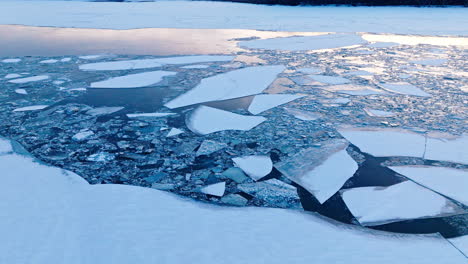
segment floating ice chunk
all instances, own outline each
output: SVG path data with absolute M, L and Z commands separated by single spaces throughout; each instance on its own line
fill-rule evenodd
M 163 117 L 174 115 L 176 115 L 176 113 L 162 113 L 156 112 L 158 113 L 145 113 L 127 114 L 128 119 L 129 118 L 144 119 L 149 119 Z
M 381 117 L 391 117 L 395 116 L 395 113 L 388 111 L 379 110 L 367 108 L 364 108 L 365 112 L 370 116 Z
M 311 36 L 302 36 L 292 37 L 276 38 L 247 41 L 240 42 L 239 46 L 253 49 L 285 50 L 292 51 L 315 50 L 347 47 L 367 43 L 367 42 L 359 36 L 354 34 L 323 34 L 325 35 Z
M 225 187 L 226 183 L 224 182 L 219 182 L 221 183 L 212 184 L 204 187 L 200 189 L 200 192 L 211 195 L 220 197 L 224 195 L 225 191 Z
M 115 155 L 110 153 L 104 152 L 101 152 L 90 155 L 87 159 L 88 161 L 97 162 L 104 162 L 111 161 L 115 159 Z
M 166 104 L 164 105 L 170 109 L 206 102 L 224 100 L 237 98 L 261 93 L 265 89 L 271 84 L 278 74 L 282 72 L 285 68 L 283 65 L 275 65 L 273 66 L 261 66 L 244 68 L 202 79 L 200 84 L 191 90 L 179 96 Z
M 120 70 L 139 69 L 152 68 L 159 67 L 165 64 L 184 64 L 197 63 L 217 61 L 229 61 L 233 59 L 233 56 L 218 56 L 200 55 L 198 56 L 185 56 L 164 58 L 152 59 L 125 60 L 119 61 L 104 62 L 85 64 L 78 66 L 82 70 L 93 70 L 97 71 L 104 70 Z
M 247 156 L 234 158 L 232 159 L 236 166 L 240 168 L 249 176 L 254 180 L 258 180 L 267 175 L 272 171 L 273 164 L 269 156 L 252 155 L 254 156 Z
M 87 111 L 86 114 L 95 116 L 111 114 L 119 111 L 125 108 L 123 107 L 99 107 Z
M 268 62 L 262 59 L 257 56 L 237 55 L 234 59 L 235 62 L 243 62 L 247 64 L 264 64 Z
M 72 137 L 73 140 L 78 141 L 82 141 L 88 138 L 93 135 L 94 135 L 94 132 L 89 130 L 86 130 L 82 131 L 76 134 Z
M 468 256 L 468 235 L 464 235 L 459 237 L 453 238 L 448 239 L 452 245 L 453 245 L 465 255 L 465 257 Z
M 34 106 L 30 106 L 14 109 L 13 112 L 19 112 L 32 111 L 41 110 L 49 106 L 50 105 L 32 105 Z
M 54 59 L 47 59 L 49 60 L 44 60 L 39 62 L 39 63 L 46 64 L 52 64 L 58 62 L 58 60 Z
M 0 62 L 5 63 L 16 63 L 21 61 L 21 59 L 17 58 L 13 58 L 15 59 L 4 59 Z
M 237 187 L 240 190 L 248 194 L 254 196 L 258 200 L 259 200 L 266 206 L 285 208 L 302 209 L 302 206 L 297 191 L 296 187 L 285 183 L 276 179 L 269 179 L 269 180 L 260 182 L 239 184 Z
M 63 62 L 67 62 L 71 61 L 71 58 L 67 57 L 68 58 L 63 58 L 59 61 Z
M 24 89 L 15 89 L 15 93 L 24 95 L 28 94 L 26 90 Z
M 178 135 L 184 133 L 184 131 L 180 129 L 174 128 L 172 128 L 168 133 L 166 136 L 167 137 L 173 137 Z
M 377 225 L 405 220 L 432 217 L 439 217 L 460 214 L 465 211 L 445 198 L 411 181 L 407 181 L 387 187 L 364 187 L 347 189 L 342 192 L 343 199 L 351 212 L 362 225 L 370 226 Z
M 96 55 L 89 55 L 79 56 L 80 59 L 89 60 L 93 60 L 101 58 L 105 56 L 106 55 L 100 54 Z
M 468 206 L 468 194 L 467 190 L 468 184 L 468 171 L 459 169 L 447 168 L 428 166 L 393 166 L 389 168 L 400 174 L 405 176 L 429 189 L 433 190 L 437 192 L 460 202 Z
M 0 155 L 4 154 L 2 153 L 12 152 L 13 150 L 13 148 L 9 140 L 4 139 L 0 137 Z
M 256 115 L 270 109 L 280 105 L 288 103 L 299 98 L 305 97 L 303 96 L 305 95 L 283 94 L 264 94 L 260 95 L 256 95 L 253 99 L 249 107 L 248 106 L 248 111 L 253 114 Z
M 7 82 L 19 84 L 24 83 L 31 82 L 40 81 L 44 80 L 49 79 L 49 76 L 45 75 L 38 75 L 40 76 L 25 77 L 27 78 L 14 79 Z
M 201 144 L 199 148 L 196 153 L 196 156 L 204 155 L 208 155 L 215 152 L 227 147 L 227 144 L 224 143 L 211 140 L 204 140 Z
M 310 77 L 319 82 L 322 83 L 336 85 L 349 83 L 351 81 L 347 79 L 342 77 L 337 76 L 319 75 L 309 75 Z
M 20 74 L 8 74 L 3 77 L 6 79 L 10 79 L 22 77 L 21 76 Z
M 387 48 L 396 46 L 400 45 L 399 43 L 391 42 L 374 42 L 376 43 L 369 44 L 368 47 L 379 48 Z
M 426 145 L 426 151 L 424 157 L 425 159 L 436 160 L 440 160 L 454 162 L 459 163 L 468 164 L 468 134 L 461 135 L 463 136 L 450 139 L 451 138 L 438 138 L 428 137 Z
M 344 184 L 348 179 L 352 177 L 358 168 L 357 163 L 350 157 L 346 151 L 348 144 L 345 140 L 330 140 L 323 143 L 320 148 L 312 148 L 306 149 L 287 159 L 276 164 L 275 167 L 287 177 L 303 187 L 315 196 L 320 203 L 323 203 L 336 193 Z
M 344 73 L 347 75 L 362 76 L 370 76 L 374 74 L 368 71 L 362 70 L 358 70 L 356 71 L 352 71 Z
M 356 96 L 377 95 L 381 94 L 385 94 L 387 93 L 383 91 L 370 86 L 360 85 L 349 84 L 346 84 L 342 85 L 336 85 L 320 87 L 320 88 L 331 92 L 335 92 L 340 93 Z
M 422 65 L 427 66 L 439 66 L 447 62 L 447 59 L 424 59 L 422 60 L 418 60 L 410 61 L 413 63 Z
M 307 67 L 305 68 L 301 68 L 297 69 L 297 71 L 308 74 L 314 74 L 323 72 L 323 70 L 317 67 Z
M 425 136 L 423 135 L 408 131 L 397 129 L 390 129 L 368 128 L 364 129 L 352 128 L 344 128 L 337 130 L 340 134 L 353 144 L 357 146 L 362 151 L 378 157 L 399 156 L 422 157 L 425 149 Z
M 348 98 L 337 98 L 330 101 L 333 103 L 338 104 L 347 104 L 352 101 Z
M 411 84 L 402 82 L 400 83 L 386 83 L 380 84 L 381 87 L 386 90 L 392 92 L 401 94 L 418 96 L 425 97 L 430 97 L 431 95 L 425 92 L 419 88 Z
M 208 65 L 187 65 L 189 66 L 184 66 L 180 68 L 187 69 L 205 69 L 211 67 Z
M 98 82 L 91 83 L 91 88 L 133 88 L 149 86 L 157 83 L 161 81 L 163 77 L 172 76 L 176 74 L 175 72 L 163 71 L 153 71 L 151 72 L 145 72 L 136 74 L 132 74 L 118 77 L 111 78 L 107 80 Z
M 301 109 L 285 108 L 287 107 L 283 108 L 290 114 L 299 119 L 305 121 L 311 121 L 316 120 L 322 117 L 322 115 L 320 114 L 308 111 L 300 110 Z

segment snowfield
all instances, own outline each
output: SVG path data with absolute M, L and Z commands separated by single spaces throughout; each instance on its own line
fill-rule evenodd
M 370 263 L 391 264 L 395 263 L 418 264 L 423 263 L 456 264 L 466 264 L 466 258 L 446 240 L 437 235 L 405 235 L 363 230 L 359 228 L 335 223 L 316 215 L 279 209 L 222 207 L 195 202 L 153 189 L 113 184 L 91 185 L 74 173 L 40 164 L 31 158 L 10 153 L 0 155 L 0 178 L 2 182 L 0 193 L 0 243 L 0 263 L 31 263 L 38 264 L 63 263 L 72 264 L 101 263 L 152 263 L 336 263 Z M 9 151 L 8 141 L 0 140 L 1 149 Z

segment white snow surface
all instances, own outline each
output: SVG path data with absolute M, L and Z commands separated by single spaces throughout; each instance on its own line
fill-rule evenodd
M 146 72 L 134 74 L 111 78 L 103 81 L 91 83 L 91 88 L 135 88 L 149 86 L 157 83 L 161 81 L 163 77 L 172 76 L 176 74 L 175 72 L 163 71 L 153 71 L 149 72 Z
M 185 93 L 168 102 L 165 106 L 172 109 L 205 102 L 224 100 L 237 98 L 261 93 L 264 90 L 275 80 L 277 75 L 283 71 L 285 67 L 281 65 L 275 65 L 271 66 L 265 66 L 249 67 L 228 72 L 202 79 L 199 85 Z
M 441 8 L 389 7 L 361 7 L 279 6 L 257 5 L 235 3 L 200 1 L 162 1 L 142 3 L 94 2 L 58 1 L 38 1 L 24 2 L 8 1 L 0 1 L 0 24 L 16 24 L 40 26 L 125 29 L 138 28 L 200 28 L 251 29 L 280 31 L 339 32 L 366 32 L 429 35 L 468 35 L 466 24 L 468 13 L 467 9 L 457 7 Z M 428 25 L 428 21 L 438 21 Z M 41 12 L 36 11 L 40 4 Z M 383 41 L 379 39 L 374 41 Z
M 246 47 L 252 49 L 284 50 L 290 51 L 294 51 L 317 50 L 339 48 L 357 45 L 368 43 L 358 35 L 352 34 L 325 34 L 327 35 L 309 36 L 302 36 L 279 38 L 263 39 L 239 42 L 240 47 Z
M 451 242 L 451 243 L 461 251 L 467 258 L 468 256 L 468 235 L 463 236 L 454 238 L 447 239 Z
M 191 262 L 224 264 L 239 263 L 265 263 L 277 264 L 290 263 L 370 263 L 390 264 L 397 263 L 414 264 L 427 263 L 450 264 L 466 264 L 466 258 L 439 235 L 396 235 L 389 233 L 365 230 L 361 228 L 333 222 L 314 214 L 281 209 L 248 207 L 244 208 L 223 207 L 200 203 L 158 190 L 133 186 L 109 184 L 101 185 L 90 185 L 76 174 L 34 162 L 31 158 L 15 155 L 2 155 L 0 159 L 0 178 L 2 182 L 0 193 L 0 263 L 30 263 L 39 264 L 62 263 L 72 264 L 101 263 L 124 264 L 128 263 L 153 264 L 162 260 L 166 263 L 187 263 Z
M 464 210 L 460 208 L 450 201 L 439 195 L 411 181 L 407 181 L 386 187 L 363 187 L 346 189 L 341 193 L 344 201 L 351 212 L 362 225 L 371 226 L 411 219 L 445 216 L 464 213 Z
M 253 114 L 256 115 L 270 109 L 280 105 L 285 104 L 297 99 L 304 97 L 304 95 L 286 94 L 262 94 L 260 95 L 256 95 L 253 99 L 251 103 L 248 108 L 248 111 Z
M 206 62 L 221 61 L 231 61 L 235 56 L 226 56 L 218 55 L 220 56 L 210 55 L 195 55 L 193 56 L 182 56 L 162 58 L 146 59 L 126 60 L 114 61 L 102 62 L 83 64 L 78 67 L 82 70 L 93 71 L 102 71 L 121 70 L 140 69 L 160 67 L 166 64 L 186 64 Z
M 393 166 L 389 168 L 432 190 L 458 201 L 468 206 L 468 170 L 428 166 Z
M 249 176 L 256 181 L 269 174 L 273 170 L 273 165 L 272 161 L 269 156 L 255 155 L 250 156 L 246 156 L 234 158 L 232 159 L 235 165 L 243 171 Z
M 13 151 L 12 145 L 11 144 L 9 140 L 4 139 L 0 137 L 0 154 Z
M 32 106 L 28 106 L 14 109 L 13 112 L 19 112 L 32 111 L 41 110 L 49 106 L 50 105 L 34 105 Z
M 455 162 L 459 163 L 468 164 L 468 133 L 461 136 L 453 139 L 439 138 L 428 137 L 427 142 L 426 150 L 424 158 L 434 160 L 439 160 Z
M 188 119 L 186 119 L 186 124 L 189 129 L 194 132 L 203 135 L 225 130 L 241 130 L 245 131 L 253 128 L 266 120 L 266 118 L 259 116 L 249 116 L 241 115 L 218 109 L 206 106 L 199 106 L 191 113 Z
M 23 78 L 10 80 L 7 82 L 18 84 L 26 83 L 31 82 L 40 81 L 44 80 L 49 79 L 49 76 L 45 75 L 38 75 L 40 76 L 35 76 Z

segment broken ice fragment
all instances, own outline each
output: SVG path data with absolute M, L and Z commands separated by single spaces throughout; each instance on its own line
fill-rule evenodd
M 362 225 L 371 226 L 411 219 L 448 216 L 464 213 L 464 210 L 445 198 L 411 181 L 407 181 L 386 187 L 363 187 L 347 189 L 342 192 L 343 199 L 351 212 Z
M 127 114 L 128 119 L 129 118 L 142 119 L 149 119 L 163 117 L 174 115 L 176 115 L 176 113 L 138 113 L 134 114 Z
M 49 60 L 44 60 L 39 62 L 39 63 L 46 64 L 50 64 L 58 62 L 58 60 L 54 59 L 47 59 Z
M 79 56 L 80 59 L 91 60 L 93 60 L 101 58 L 105 56 L 106 55 L 101 54 L 97 54 L 99 55 L 91 55 Z
M 422 157 L 425 149 L 425 137 L 426 136 L 409 131 L 398 129 L 364 128 L 366 129 L 352 128 L 342 128 L 337 131 L 349 141 L 358 147 L 361 151 L 378 157 L 399 156 Z
M 392 92 L 400 94 L 411 95 L 423 97 L 430 97 L 431 95 L 425 92 L 419 88 L 411 84 L 407 83 L 384 83 L 379 85 L 386 90 Z
M 196 156 L 204 155 L 208 155 L 224 148 L 227 147 L 227 144 L 211 140 L 204 140 L 201 144 L 199 148 L 196 153 Z
M 295 187 L 285 183 L 276 179 L 269 179 L 269 180 L 260 182 L 239 184 L 237 188 L 242 191 L 253 196 L 258 200 L 262 202 L 264 206 L 278 207 L 282 208 L 303 209 L 297 191 Z
M 68 58 L 64 58 L 59 61 L 63 62 L 67 62 L 71 61 L 71 58 L 67 57 Z
M 336 85 L 349 83 L 351 81 L 347 79 L 342 77 L 337 76 L 319 75 L 309 75 L 309 77 L 321 83 Z
M 20 74 L 8 74 L 3 77 L 6 79 L 10 79 L 22 77 L 21 76 Z
M 13 112 L 17 112 L 32 111 L 41 110 L 49 106 L 50 105 L 33 105 L 35 106 L 30 106 L 14 109 Z
M 254 156 L 247 156 L 234 158 L 232 159 L 235 165 L 242 169 L 245 173 L 253 179 L 258 180 L 267 175 L 272 171 L 273 164 L 269 156 L 252 155 Z
M 285 104 L 294 100 L 304 97 L 304 95 L 282 94 L 262 94 L 260 95 L 256 95 L 253 99 L 249 107 L 248 106 L 248 111 L 253 114 L 256 115 L 262 112 L 280 105 Z
M 285 160 L 278 163 L 274 166 L 287 177 L 303 187 L 315 196 L 320 203 L 323 203 L 336 193 L 344 184 L 348 179 L 352 177 L 358 168 L 357 163 L 350 157 L 346 151 L 348 144 L 345 140 L 337 139 L 323 142 L 319 148 L 312 148 L 306 149 Z
M 186 124 L 189 129 L 194 132 L 203 135 L 220 131 L 227 130 L 241 130 L 245 131 L 253 128 L 266 120 L 266 118 L 259 116 L 246 116 L 233 113 L 206 106 L 200 106 L 194 110 L 186 120 Z
M 323 70 L 317 67 L 307 67 L 305 68 L 301 68 L 297 69 L 297 71 L 308 74 L 314 74 L 323 72 Z
M 23 83 L 39 81 L 45 80 L 49 78 L 49 76 L 45 75 L 41 75 L 37 76 L 23 78 L 10 80 L 7 82 L 19 84 Z
M 294 117 L 304 121 L 311 121 L 316 120 L 322 117 L 322 115 L 317 113 L 306 111 L 298 109 L 288 108 L 285 107 L 284 109 L 290 114 L 294 116 Z
M 15 93 L 24 95 L 28 94 L 26 90 L 24 89 L 15 89 Z
M 94 132 L 89 130 L 86 130 L 82 131 L 76 134 L 72 137 L 73 140 L 78 141 L 82 141 L 88 138 L 93 135 L 94 135 Z
M 468 206 L 468 170 L 428 166 L 392 166 L 391 169 L 426 187 L 427 188 L 458 201 Z
M 206 102 L 231 99 L 258 94 L 268 87 L 269 84 L 273 82 L 277 75 L 283 71 L 286 67 L 279 65 L 272 66 L 261 66 L 244 68 L 202 79 L 199 85 L 185 93 L 170 101 L 165 106 L 172 109 L 195 104 Z
M 91 83 L 91 88 L 133 88 L 149 86 L 157 83 L 161 81 L 163 77 L 172 76 L 176 74 L 175 72 L 163 71 L 154 71 L 150 72 L 146 72 L 134 74 L 111 78 L 103 81 Z
M 212 184 L 204 187 L 200 189 L 200 192 L 211 195 L 220 197 L 224 195 L 225 191 L 225 182 L 219 182 L 221 183 Z
M 372 109 L 368 108 L 364 108 L 365 112 L 370 116 L 381 117 L 390 117 L 395 116 L 395 113 L 387 111 Z
M 240 168 L 234 167 L 230 167 L 232 168 L 229 168 L 222 173 L 222 177 L 223 176 L 232 180 L 236 182 L 237 183 L 242 183 L 248 180 L 249 179 Z
M 178 135 L 184 133 L 184 131 L 180 129 L 176 128 L 172 128 L 168 133 L 166 136 L 167 137 L 173 137 Z
M 242 196 L 238 194 L 230 194 L 221 198 L 221 202 L 229 205 L 238 206 L 244 206 L 247 204 L 248 200 Z
M 468 134 L 461 135 L 463 136 L 452 138 L 435 138 L 428 135 L 426 146 L 426 150 L 424 156 L 425 159 L 436 160 L 440 160 L 454 162 L 459 163 L 468 164 Z
M 16 63 L 21 61 L 21 59 L 17 58 L 13 58 L 15 59 L 4 59 L 0 62 L 7 63 Z
M 97 162 L 103 162 L 110 161 L 115 159 L 115 155 L 110 153 L 104 152 L 99 152 L 101 153 L 97 153 L 90 155 L 87 159 L 88 161 Z
M 111 114 L 119 111 L 125 108 L 123 107 L 99 107 L 87 111 L 86 114 L 95 116 Z

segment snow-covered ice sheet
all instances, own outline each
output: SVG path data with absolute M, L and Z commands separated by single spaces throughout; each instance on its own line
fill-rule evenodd
M 397 46 L 400 44 L 393 42 L 374 42 L 376 43 L 369 44 L 368 47 L 379 48 L 387 48 Z
M 466 38 L 467 33 L 463 33 L 464 37 L 448 37 L 428 36 L 406 35 L 380 34 L 363 34 L 362 37 L 366 40 L 370 42 L 392 42 L 404 45 L 422 45 L 420 44 L 443 46 L 459 46 L 464 47 L 468 46 L 468 38 Z M 443 34 L 433 34 L 429 33 L 428 35 L 445 35 Z M 450 19 L 446 19 L 451 22 L 455 20 Z
M 339 48 L 357 45 L 368 43 L 358 35 L 354 34 L 323 34 L 325 35 L 311 36 L 303 36 L 280 38 L 265 39 L 246 41 L 240 42 L 239 46 L 254 49 L 284 50 L 294 51 L 317 50 Z
M 432 190 L 458 201 L 468 206 L 468 170 L 428 166 L 392 166 L 391 169 Z
M 206 62 L 227 61 L 233 60 L 234 56 L 225 56 L 198 55 L 194 56 L 183 56 L 163 58 L 148 59 L 126 60 L 116 61 L 102 62 L 83 64 L 78 67 L 82 70 L 95 71 L 125 70 L 136 69 L 140 69 L 160 67 L 166 64 L 186 64 Z
M 49 76 L 45 75 L 38 75 L 40 76 L 35 76 L 23 78 L 10 80 L 7 82 L 18 84 L 26 83 L 31 82 L 40 81 L 44 80 L 49 79 Z
M 419 88 L 411 84 L 407 83 L 384 83 L 379 85 L 386 90 L 392 92 L 401 94 L 418 96 L 425 97 L 430 97 L 431 95 L 425 92 Z
M 203 135 L 225 130 L 242 130 L 244 131 L 249 130 L 260 124 L 266 120 L 266 118 L 259 116 L 249 116 L 241 115 L 225 111 L 210 107 L 204 106 L 199 106 L 192 112 L 186 122 L 187 127 L 192 131 L 199 134 Z
M 32 106 L 28 106 L 14 109 L 13 112 L 17 112 L 34 111 L 41 110 L 49 106 L 50 105 L 34 105 Z
M 459 249 L 468 259 L 468 235 L 466 235 L 464 236 L 459 237 L 448 239 L 457 249 Z
M 272 161 L 269 156 L 254 155 L 252 156 L 247 156 L 234 158 L 232 159 L 235 165 L 241 169 L 254 180 L 258 180 L 267 175 L 272 171 L 273 165 Z
M 424 158 L 434 160 L 438 160 L 449 161 L 459 163 L 468 164 L 468 134 L 461 135 L 463 136 L 452 138 L 441 138 L 427 137 L 426 150 Z
M 274 81 L 277 75 L 283 71 L 285 67 L 281 65 L 274 65 L 272 66 L 265 66 L 249 67 L 225 73 L 202 79 L 199 85 L 185 93 L 170 101 L 165 106 L 172 109 L 195 104 L 206 102 L 224 100 L 237 98 L 261 93 L 265 89 Z
M 368 128 L 364 129 L 352 128 L 342 128 L 337 131 L 349 141 L 356 146 L 362 151 L 378 157 L 399 156 L 422 157 L 425 150 L 425 136 L 423 135 L 408 131 L 397 129 L 378 129 Z
M 357 163 L 351 158 L 345 150 L 348 144 L 345 140 L 331 140 L 323 142 L 321 148 L 312 148 L 306 149 L 289 158 L 276 164 L 275 167 L 287 177 L 303 187 L 315 196 L 320 203 L 323 203 L 336 193 L 344 184 L 347 180 L 353 176 L 358 167 Z
M 12 146 L 9 140 L 4 139 L 0 137 L 0 154 L 4 154 L 3 153 L 14 151 L 13 150 Z
M 363 187 L 348 189 L 342 191 L 342 197 L 351 212 L 362 225 L 371 226 L 411 219 L 446 216 L 464 213 L 464 210 L 442 196 L 411 181 L 407 181 L 386 187 Z
M 135 88 L 149 86 L 157 83 L 161 81 L 164 77 L 173 76 L 177 73 L 174 72 L 164 71 L 153 71 L 149 72 L 146 72 L 134 74 L 111 78 L 103 81 L 91 83 L 91 88 Z
M 230 208 L 199 203 L 157 190 L 133 186 L 109 184 L 89 185 L 78 175 L 34 162 L 29 158 L 14 155 L 0 156 L 0 178 L 2 182 L 0 193 L 0 214 L 4 213 L 0 219 L 0 263 L 27 263 L 34 259 L 34 264 L 64 263 L 71 264 L 96 263 L 109 263 L 120 264 L 129 263 L 152 264 L 163 259 L 165 263 L 186 263 L 195 260 L 201 263 L 260 263 L 267 262 L 272 264 L 297 263 L 360 263 L 377 262 L 381 264 L 403 263 L 408 264 L 434 263 L 443 264 L 466 264 L 466 258 L 439 235 L 405 235 L 365 230 L 361 228 L 331 222 L 317 215 L 288 210 L 265 208 Z M 333 248 L 333 254 L 328 253 Z
M 297 99 L 304 97 L 304 95 L 284 94 L 263 94 L 261 95 L 256 95 L 253 99 L 251 103 L 248 108 L 248 111 L 253 114 L 256 115 L 270 109 L 280 105 L 285 104 Z

